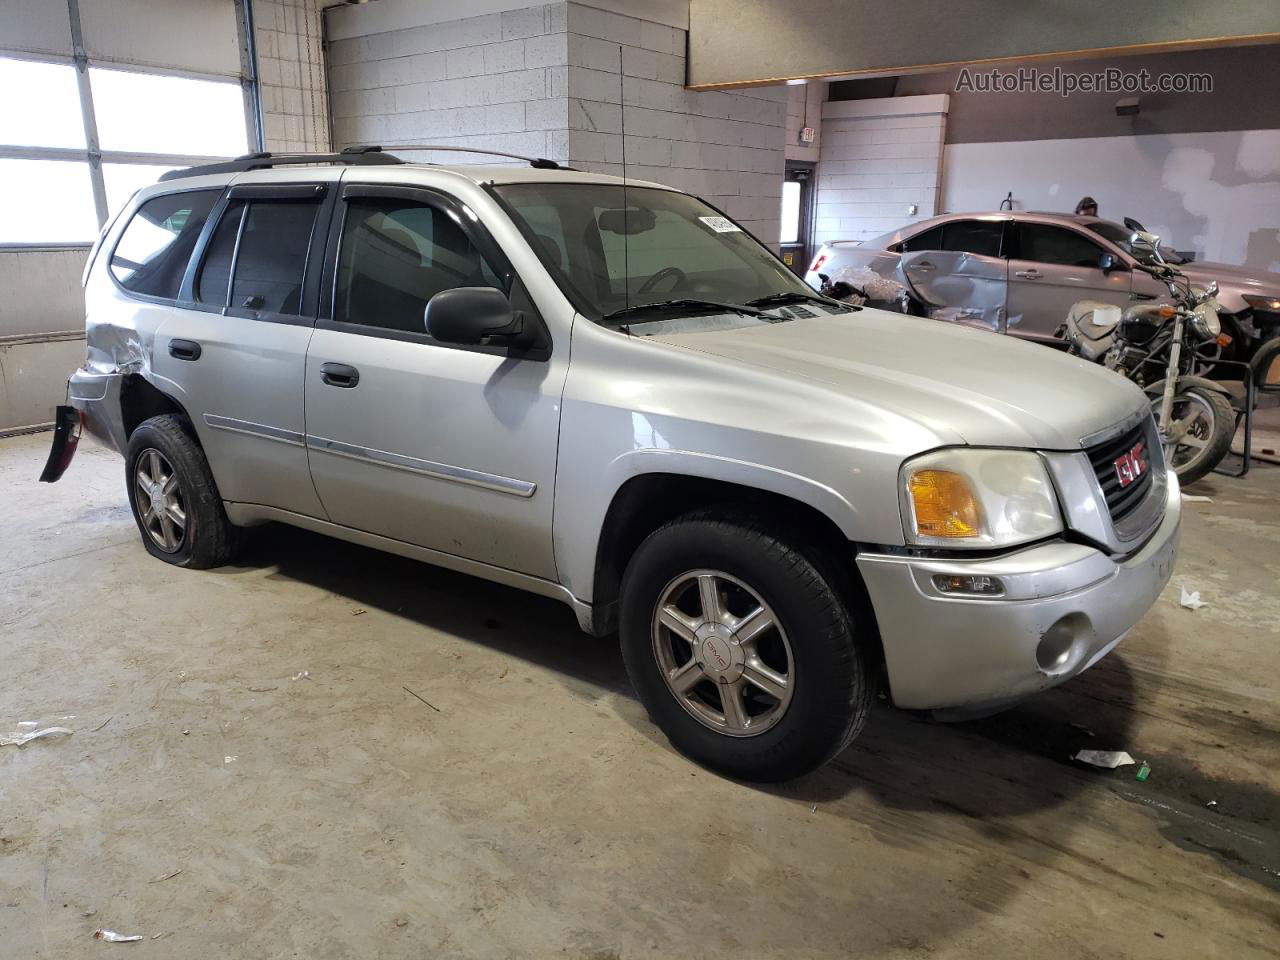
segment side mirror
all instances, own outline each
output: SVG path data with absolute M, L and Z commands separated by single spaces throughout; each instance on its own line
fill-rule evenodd
M 1131 235 L 1130 245 L 1135 255 L 1142 257 L 1143 255 L 1151 257 L 1159 263 L 1159 235 L 1143 231 L 1136 231 Z
M 525 324 L 522 314 L 514 310 L 506 295 L 493 287 L 460 287 L 442 291 L 434 295 L 427 304 L 424 313 L 424 325 L 427 333 L 441 342 L 473 345 L 482 343 L 486 338 L 501 338 L 511 341 L 519 341 L 524 333 Z
M 1104 273 L 1108 273 L 1117 268 L 1117 260 L 1114 255 L 1108 252 L 1105 252 L 1100 255 L 1098 264 Z

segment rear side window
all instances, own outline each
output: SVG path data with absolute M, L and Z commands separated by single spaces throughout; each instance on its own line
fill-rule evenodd
M 212 237 L 197 283 L 197 299 L 204 303 L 248 309 L 265 313 L 298 314 L 301 309 L 302 288 L 308 253 L 319 205 L 319 200 L 250 200 L 229 203 Z
M 115 248 L 110 263 L 111 273 L 126 290 L 143 295 L 177 300 L 183 277 L 196 242 L 211 211 L 221 195 L 221 190 L 215 189 L 164 195 L 147 200 L 132 217 Z
M 1001 253 L 1001 239 L 1003 231 L 1003 221 L 960 220 L 947 223 L 944 227 L 942 249 L 993 257 L 999 257 Z
M 1019 225 L 1019 259 L 1059 265 L 1098 267 L 1102 249 L 1097 245 L 1083 236 L 1069 229 L 1045 224 L 1023 223 Z
M 926 250 L 937 250 L 942 249 L 943 227 L 939 225 L 903 241 L 901 245 L 903 252 L 912 252 Z
M 468 286 L 502 287 L 499 276 L 476 248 L 467 233 L 448 215 L 432 205 L 395 198 L 361 198 L 348 201 L 338 261 L 333 320 L 407 332 L 424 333 L 424 310 L 431 297 L 444 290 Z

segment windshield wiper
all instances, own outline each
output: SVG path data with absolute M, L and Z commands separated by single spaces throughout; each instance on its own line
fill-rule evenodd
M 640 304 L 612 311 L 601 318 L 602 322 L 611 323 L 627 317 L 650 311 L 662 313 L 681 310 L 696 311 L 720 311 L 761 318 L 771 322 L 786 322 L 791 318 L 769 313 L 754 306 L 699 299 L 681 298 L 677 299 Z
M 758 307 L 778 305 L 800 301 L 811 301 L 833 306 L 852 308 L 852 305 L 843 303 L 835 299 L 812 293 L 794 291 L 777 293 L 764 296 L 747 301 L 748 305 Z

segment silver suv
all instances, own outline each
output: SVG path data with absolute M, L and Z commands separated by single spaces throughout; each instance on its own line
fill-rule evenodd
M 1165 469 L 1143 393 L 1108 370 L 1029 345 L 821 298 L 722 212 L 689 195 L 654 184 L 564 170 L 545 160 L 523 169 L 411 165 L 369 148 L 344 155 L 252 158 L 175 173 L 138 193 L 103 234 L 86 269 L 88 360 L 72 377 L 44 479 L 55 480 L 70 460 L 80 426 L 125 456 L 127 493 L 146 549 L 163 562 L 200 569 L 229 562 L 242 528 L 277 520 L 563 600 L 592 634 L 619 632 L 626 667 L 651 717 L 684 754 L 728 775 L 765 782 L 798 776 L 829 760 L 859 733 L 879 688 L 899 707 L 968 713 L 996 708 L 1080 673 L 1108 652 L 1151 606 L 1173 568 L 1180 514 L 1177 482 Z

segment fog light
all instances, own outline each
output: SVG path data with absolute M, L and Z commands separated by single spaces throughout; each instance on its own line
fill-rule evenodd
M 1091 622 L 1085 613 L 1075 612 L 1063 616 L 1047 629 L 1042 636 L 1036 650 L 1037 664 L 1044 673 L 1052 675 L 1069 669 L 1078 658 L 1077 653 L 1082 651 L 1081 643 L 1086 640 L 1092 631 Z
M 987 576 L 935 574 L 932 579 L 936 589 L 945 594 L 990 597 L 1004 596 L 1003 582 L 997 577 Z

